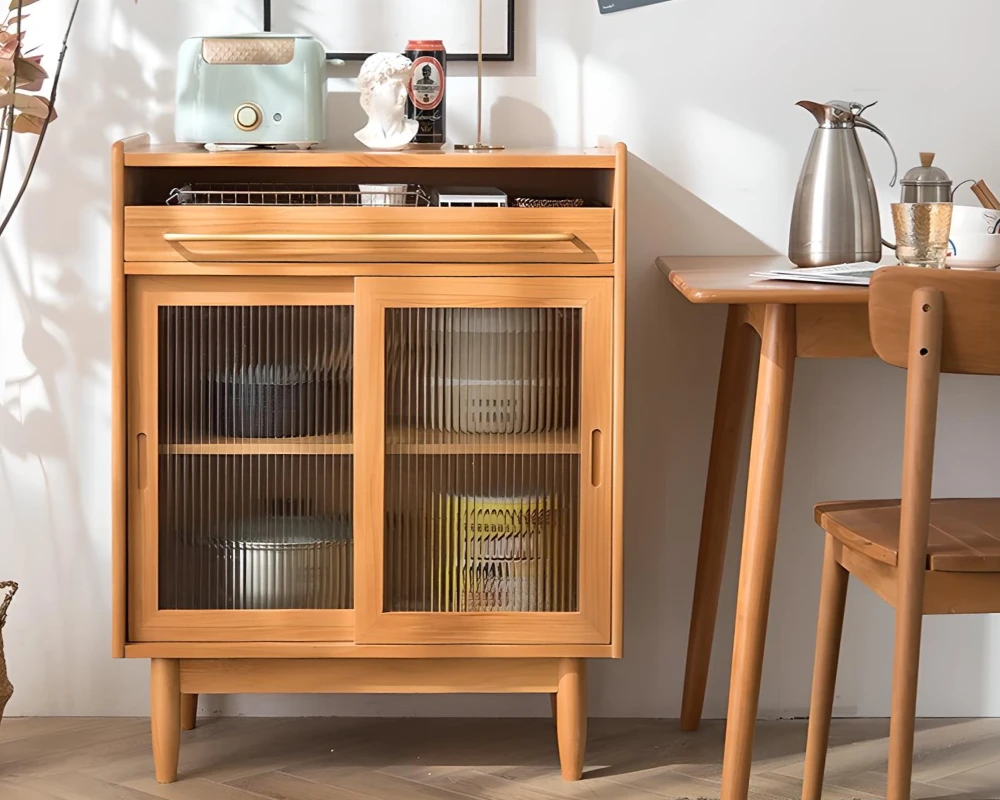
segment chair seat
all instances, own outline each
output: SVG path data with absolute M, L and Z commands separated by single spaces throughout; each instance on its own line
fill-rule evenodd
M 943 572 L 1000 572 L 1000 498 L 934 500 L 931 504 L 927 570 Z M 896 566 L 899 547 L 900 501 L 895 500 L 863 501 L 825 503 L 815 506 L 815 522 L 849 549 L 885 564 Z

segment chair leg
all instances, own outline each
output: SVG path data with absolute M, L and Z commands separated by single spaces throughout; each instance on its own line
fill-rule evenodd
M 182 694 L 181 699 L 181 731 L 188 731 L 193 730 L 196 726 L 198 698 L 198 694 Z
M 151 659 L 151 718 L 152 740 L 156 779 L 160 783 L 171 783 L 176 781 L 179 755 L 181 720 L 181 699 L 179 673 L 179 661 L 175 659 Z
M 896 613 L 896 622 L 888 771 L 887 800 L 909 800 L 911 787 L 919 664 L 919 655 L 922 626 L 922 615 L 923 585 L 920 581 L 920 594 L 908 592 L 901 586 Z
M 802 800 L 821 800 L 829 736 L 849 577 L 848 571 L 837 562 L 835 547 L 836 543 L 832 536 L 827 534 L 821 586 L 819 614 L 807 742 Z
M 581 779 L 583 770 L 587 735 L 587 709 L 586 662 L 582 659 L 567 658 L 561 660 L 559 667 L 559 677 L 556 710 L 558 745 L 562 776 L 565 781 L 577 781 Z
M 753 356 L 754 330 L 740 320 L 740 307 L 731 305 L 727 322 L 717 393 L 714 423 L 702 517 L 702 523 L 688 642 L 681 715 L 681 729 L 687 731 L 697 730 L 700 724 L 705 696 L 723 574 L 724 562 L 744 427 L 749 401 L 749 387 L 755 360 Z

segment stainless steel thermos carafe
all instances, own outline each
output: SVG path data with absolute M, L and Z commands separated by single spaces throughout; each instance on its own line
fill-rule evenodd
M 813 267 L 859 262 L 880 262 L 883 244 L 876 191 L 857 133 L 859 127 L 874 131 L 892 146 L 885 134 L 860 115 L 870 106 L 836 100 L 825 104 L 803 101 L 797 104 L 811 112 L 819 125 L 813 136 L 797 189 L 792 217 L 789 244 L 789 259 L 798 266 Z M 895 185 L 898 174 L 894 173 L 891 186 Z

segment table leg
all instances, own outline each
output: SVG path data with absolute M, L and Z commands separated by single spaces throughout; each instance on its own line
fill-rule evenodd
M 746 512 L 740 572 L 722 783 L 722 800 L 746 800 L 748 792 L 777 534 L 796 352 L 795 305 L 768 305 L 765 310 L 749 469 Z
M 700 543 L 689 633 L 681 716 L 681 728 L 688 731 L 696 730 L 701 721 L 717 615 L 730 522 L 752 371 L 753 367 L 754 330 L 741 320 L 741 306 L 729 306 L 717 394 L 714 424 L 703 510 Z

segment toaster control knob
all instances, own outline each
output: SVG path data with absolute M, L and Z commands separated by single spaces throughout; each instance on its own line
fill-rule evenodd
M 255 130 L 261 125 L 263 118 L 263 113 L 260 107 L 253 103 L 245 103 L 236 108 L 234 115 L 234 120 L 237 127 L 244 131 L 251 131 Z

